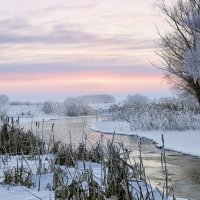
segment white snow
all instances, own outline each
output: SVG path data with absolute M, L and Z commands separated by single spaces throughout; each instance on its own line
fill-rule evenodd
M 37 190 L 29 189 L 23 186 L 18 186 L 0 185 L 0 195 L 2 200 L 36 200 L 40 199 L 45 200 L 49 200 L 53 199 L 51 195 L 52 195 L 53 192 L 47 191 L 42 191 L 38 192 Z
M 33 121 L 33 122 L 38 121 L 42 121 L 43 119 L 46 121 L 52 119 L 65 118 L 65 116 L 63 116 L 56 114 L 45 114 L 42 110 L 43 105 L 37 105 L 31 104 L 33 105 L 12 105 L 8 106 L 6 113 L 7 116 L 12 117 L 16 120 L 19 116 L 19 121 L 22 126 L 25 123 L 29 123 Z
M 141 137 L 145 137 L 153 140 L 157 143 L 158 147 L 162 145 L 161 138 L 162 133 L 164 135 L 165 145 L 166 149 L 172 150 L 186 154 L 188 154 L 200 157 L 200 144 L 199 146 L 200 138 L 200 131 L 192 131 L 194 130 L 186 131 L 165 131 L 161 130 L 155 131 L 132 131 L 131 132 L 129 123 L 125 121 L 119 121 L 121 120 L 116 121 L 104 121 L 96 123 L 91 124 L 91 129 L 105 133 L 114 133 L 118 134 L 133 135 L 137 135 Z
M 6 160 L 5 165 L 2 161 L 0 164 L 0 199 L 13 200 L 13 199 L 18 200 L 23 200 L 21 199 L 28 200 L 36 200 L 40 199 L 45 200 L 50 200 L 54 195 L 54 193 L 46 188 L 47 183 L 52 183 L 53 179 L 53 174 L 51 173 L 43 174 L 41 177 L 41 191 L 38 191 L 38 179 L 39 175 L 36 175 L 37 165 L 38 167 L 38 162 L 37 162 L 33 160 L 28 160 L 25 156 L 23 159 L 23 167 L 26 169 L 31 169 L 33 174 L 32 177 L 33 182 L 36 182 L 36 187 L 27 188 L 27 187 L 14 184 L 12 185 L 7 185 L 2 182 L 4 178 L 4 171 L 8 169 L 11 169 L 16 168 L 17 164 L 17 159 L 20 164 L 21 162 L 22 156 L 17 156 L 9 157 L 1 155 L 1 159 L 2 159 Z M 46 159 L 47 157 L 51 158 L 51 155 L 45 155 L 42 160 L 42 164 L 46 166 L 47 168 L 49 164 Z
M 4 185 L 3 182 L 0 182 L 0 199 L 13 200 L 13 199 L 18 200 L 39 200 L 37 199 L 46 200 L 51 200 L 55 199 L 54 192 L 49 190 L 46 185 L 51 185 L 52 187 L 53 181 L 53 173 L 48 172 L 41 175 L 41 188 L 38 192 L 39 175 L 36 174 L 37 168 L 37 162 L 33 160 L 30 160 L 25 157 L 23 159 L 27 161 L 23 163 L 23 167 L 32 170 L 33 175 L 32 179 L 36 187 L 29 188 L 15 184 L 11 185 Z M 69 185 L 77 174 L 81 174 L 85 169 L 92 170 L 93 172 L 93 176 L 96 182 L 100 184 L 102 172 L 101 169 L 101 164 L 96 163 L 78 161 L 76 168 L 72 167 L 67 168 L 63 167 L 61 168 L 66 169 L 67 174 L 66 177 Z M 132 186 L 132 191 L 133 197 L 139 195 L 140 189 L 145 197 L 147 190 L 152 191 L 157 200 L 162 200 L 162 198 L 159 194 L 158 190 L 143 182 L 143 181 L 133 179 L 130 183 Z M 17 160 L 22 158 L 19 156 L 8 157 L 4 156 L 7 161 L 6 164 L 0 163 L 0 180 L 3 181 L 3 171 L 7 169 L 12 169 L 17 166 Z M 45 168 L 49 170 L 49 164 L 48 159 L 52 158 L 51 154 L 42 156 L 42 165 L 45 165 Z M 82 179 L 83 188 L 88 189 L 87 183 Z M 173 200 L 170 196 L 167 200 Z M 179 198 L 176 200 L 184 200 Z

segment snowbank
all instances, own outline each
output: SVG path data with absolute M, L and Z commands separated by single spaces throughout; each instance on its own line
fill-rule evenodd
M 131 132 L 129 123 L 125 121 L 121 121 L 117 120 L 119 121 L 104 121 L 96 123 L 91 124 L 91 129 L 105 133 L 112 133 L 115 131 L 116 134 L 135 135 L 137 135 L 141 137 L 145 137 L 154 140 L 157 144 L 157 146 L 161 146 L 161 135 L 163 134 L 164 136 L 166 149 L 171 150 L 172 150 L 186 154 L 192 155 L 200 157 L 200 144 L 199 146 L 200 138 L 200 131 L 192 131 L 194 130 L 186 131 L 162 131 L 164 130 L 156 131 L 132 131 Z

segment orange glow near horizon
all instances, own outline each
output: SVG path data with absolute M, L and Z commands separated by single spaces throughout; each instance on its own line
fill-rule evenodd
M 35 93 L 50 92 L 54 93 L 61 92 L 74 92 L 78 91 L 96 93 L 101 92 L 106 92 L 115 93 L 123 91 L 124 92 L 134 92 L 154 90 L 159 90 L 162 81 L 160 76 L 156 75 L 123 75 L 110 73 L 100 72 L 98 73 L 75 73 L 63 74 L 51 75 L 53 74 L 39 75 L 24 74 L 8 76 L 10 77 L 5 79 L 6 75 L 0 75 L 1 82 L 0 89 L 1 91 L 5 91 L 14 92 L 18 90 L 22 92 L 29 92 L 31 91 Z

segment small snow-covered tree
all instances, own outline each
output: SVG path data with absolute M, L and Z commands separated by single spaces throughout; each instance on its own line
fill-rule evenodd
M 4 113 L 6 110 L 9 104 L 9 98 L 5 95 L 0 95 L 0 113 Z
M 43 105 L 43 109 L 42 107 L 43 112 L 47 113 L 45 114 L 50 114 L 55 113 L 60 114 L 61 112 L 61 104 L 56 102 L 50 101 L 45 102 Z
M 197 99 L 200 105 L 200 0 L 178 0 L 173 6 L 167 7 L 164 2 L 160 5 L 161 11 L 165 14 L 166 20 L 172 29 L 164 35 L 160 35 L 161 40 L 160 44 L 160 48 L 158 49 L 157 53 L 162 59 L 163 66 L 157 66 L 165 72 L 167 78 L 172 85 L 182 93 L 189 94 L 193 96 Z
M 89 113 L 89 109 L 88 105 L 84 104 L 76 98 L 68 97 L 64 102 L 63 106 L 64 112 L 67 116 L 76 116 L 87 115 Z
M 43 106 L 42 110 L 47 114 L 53 113 L 54 112 L 53 107 L 53 103 L 50 101 L 48 101 L 44 103 Z

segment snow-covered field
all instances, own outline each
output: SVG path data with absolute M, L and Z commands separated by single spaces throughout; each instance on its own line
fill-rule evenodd
M 161 138 L 162 133 L 164 135 L 165 145 L 166 149 L 172 150 L 186 154 L 188 154 L 196 156 L 200 156 L 200 144 L 199 146 L 200 138 L 200 131 L 191 131 L 193 130 L 187 131 L 162 131 L 164 130 L 156 131 L 131 131 L 129 123 L 125 121 L 121 121 L 120 120 L 116 121 L 104 121 L 96 123 L 93 123 L 91 126 L 92 129 L 98 131 L 105 133 L 113 133 L 120 134 L 133 135 L 137 135 L 141 137 L 145 137 L 153 140 L 157 143 L 158 147 L 162 145 Z
M 23 162 L 24 169 L 31 170 L 32 174 L 32 180 L 34 184 L 34 187 L 28 188 L 24 186 L 20 186 L 19 184 L 8 185 L 1 183 L 0 186 L 0 199 L 5 200 L 23 200 L 21 199 L 28 200 L 51 200 L 55 199 L 54 192 L 50 189 L 53 185 L 53 173 L 51 173 L 51 168 L 49 162 L 52 158 L 51 154 L 42 156 L 42 165 L 45 170 L 41 170 L 45 172 L 41 176 L 37 173 L 38 167 L 38 161 L 30 160 L 26 157 L 18 156 L 14 156 L 9 158 L 5 158 L 6 164 L 1 163 L 0 168 L 0 173 L 1 181 L 5 170 L 10 169 L 16 168 L 18 162 Z M 101 164 L 88 162 L 78 161 L 76 167 L 60 167 L 65 170 L 67 179 L 66 182 L 68 185 L 72 183 L 72 181 L 77 175 L 87 171 L 93 170 L 93 177 L 95 181 L 99 184 L 101 184 L 102 176 L 102 169 Z M 133 179 L 130 183 L 132 186 L 132 192 L 133 196 L 138 196 L 141 190 L 144 196 L 145 196 L 147 192 L 152 190 L 156 200 L 162 200 L 160 193 L 157 189 L 151 188 L 151 186 L 146 184 L 142 181 Z M 82 186 L 86 191 L 88 188 L 88 184 L 83 180 L 79 182 Z M 174 198 L 170 197 L 166 200 L 171 200 Z M 185 200 L 181 198 L 177 198 L 177 200 Z M 40 189 L 38 192 L 39 183 L 40 181 Z M 54 167 L 59 167 L 58 165 Z
M 55 119 L 62 118 L 64 117 L 57 114 L 45 114 L 42 110 L 43 105 L 37 104 L 33 104 L 31 105 L 12 105 L 8 106 L 6 113 L 7 116 L 12 117 L 15 119 L 16 119 L 19 117 L 20 124 L 29 123 L 32 121 L 34 122 L 37 121 L 42 121 L 43 119 L 46 121 L 51 119 Z

